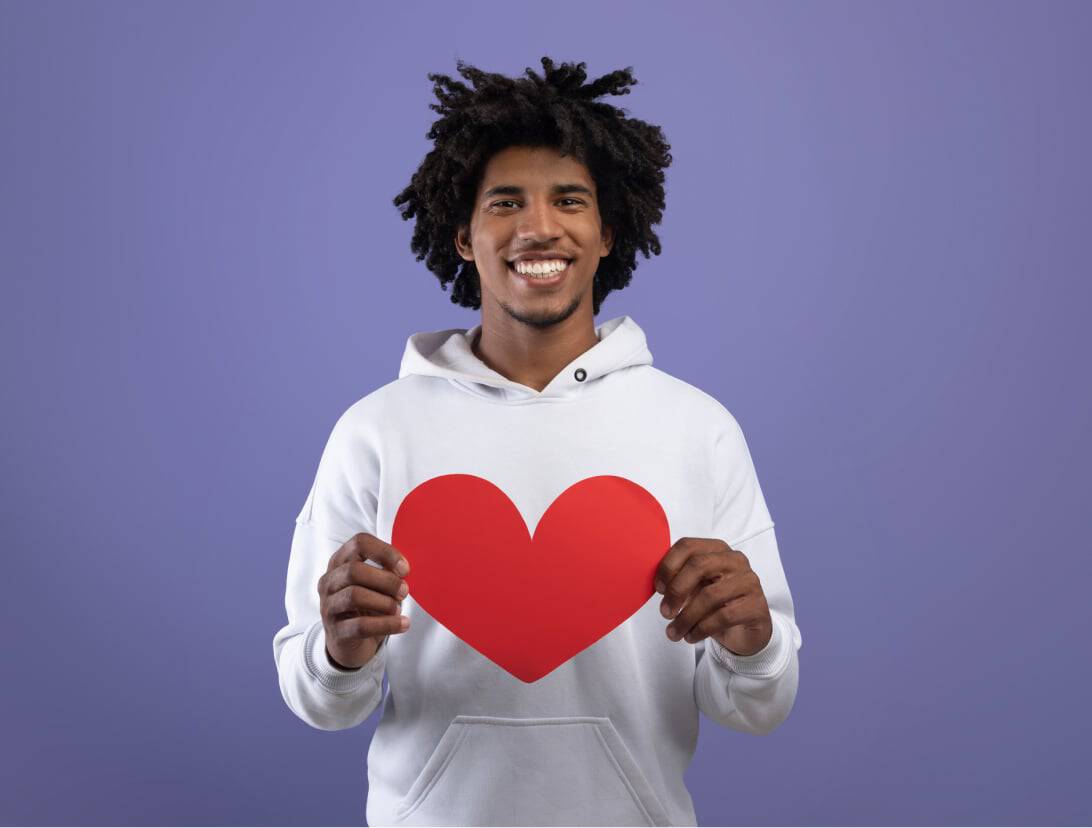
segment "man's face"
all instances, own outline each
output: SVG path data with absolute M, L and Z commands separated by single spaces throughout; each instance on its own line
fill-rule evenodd
M 466 261 L 474 261 L 480 277 L 483 308 L 494 304 L 513 319 L 542 329 L 566 319 L 585 303 L 591 317 L 592 285 L 600 258 L 609 254 L 613 240 L 613 230 L 602 226 L 595 184 L 587 168 L 573 157 L 564 157 L 555 148 L 511 146 L 495 154 L 488 162 L 477 191 L 469 229 L 461 227 L 456 237 L 457 250 Z M 529 255 L 541 258 L 543 253 L 569 260 L 564 270 L 545 281 L 517 274 L 512 260 Z

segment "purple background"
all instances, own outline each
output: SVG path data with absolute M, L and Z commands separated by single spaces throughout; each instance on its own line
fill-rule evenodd
M 700 747 L 687 777 L 701 824 L 1088 824 L 1089 806 L 1089 386 L 1090 3 L 687 3 L 661 7 L 616 2 L 365 4 L 4 2 L 0 7 L 4 421 L 4 688 L 0 815 L 7 824 L 361 824 L 365 810 L 365 754 L 379 713 L 353 731 L 320 732 L 297 720 L 281 700 L 270 644 L 285 619 L 283 597 L 291 533 L 331 426 L 348 405 L 394 377 L 410 333 L 477 323 L 409 252 L 410 227 L 390 204 L 429 148 L 431 70 L 455 76 L 455 59 L 514 75 L 544 55 L 587 62 L 590 77 L 632 65 L 640 85 L 613 103 L 664 127 L 673 150 L 660 258 L 640 259 L 632 286 L 607 298 L 596 324 L 627 313 L 645 329 L 657 366 L 716 395 L 742 422 L 772 514 L 803 637 L 799 694 L 788 721 L 766 738 L 727 731 L 703 719 Z

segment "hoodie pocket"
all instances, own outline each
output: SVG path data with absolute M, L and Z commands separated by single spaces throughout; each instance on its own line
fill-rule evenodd
M 611 722 L 607 717 L 511 718 L 459 715 L 450 724 L 394 814 L 402 824 L 458 825 L 670 825 L 664 808 Z

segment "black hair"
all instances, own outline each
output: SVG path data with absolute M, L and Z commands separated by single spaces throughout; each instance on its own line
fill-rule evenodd
M 441 115 L 425 136 L 435 142 L 406 187 L 394 200 L 404 220 L 417 217 L 410 248 L 438 278 L 443 291 L 454 280 L 451 302 L 478 310 L 481 304 L 479 275 L 474 262 L 462 260 L 454 244 L 458 226 L 469 225 L 476 194 L 486 164 L 494 154 L 509 146 L 551 146 L 585 164 L 596 183 L 601 220 L 615 232 L 610 253 L 600 260 L 593 287 L 593 314 L 597 314 L 606 295 L 629 284 L 636 263 L 636 250 L 641 249 L 646 259 L 662 250 L 652 226 L 661 222 L 665 201 L 663 170 L 671 164 L 670 148 L 660 127 L 626 116 L 626 110 L 594 100 L 604 94 L 625 95 L 636 82 L 631 67 L 609 73 L 585 85 L 585 62 L 555 65 L 549 57 L 542 57 L 543 76 L 528 67 L 523 78 L 485 72 L 457 60 L 458 74 L 474 83 L 473 89 L 449 76 L 429 73 L 439 103 L 428 106 Z

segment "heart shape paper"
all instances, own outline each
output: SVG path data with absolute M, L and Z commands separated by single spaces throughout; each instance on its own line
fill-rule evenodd
M 585 478 L 563 491 L 543 514 L 532 537 L 518 509 L 501 489 L 484 478 L 468 474 L 449 474 L 430 479 L 414 488 L 401 502 L 393 524 L 391 544 L 406 556 L 412 569 L 406 579 L 412 598 L 451 633 L 524 683 L 538 680 L 622 624 L 652 597 L 654 572 L 670 547 L 670 529 L 662 506 L 647 490 L 626 478 L 608 475 Z

